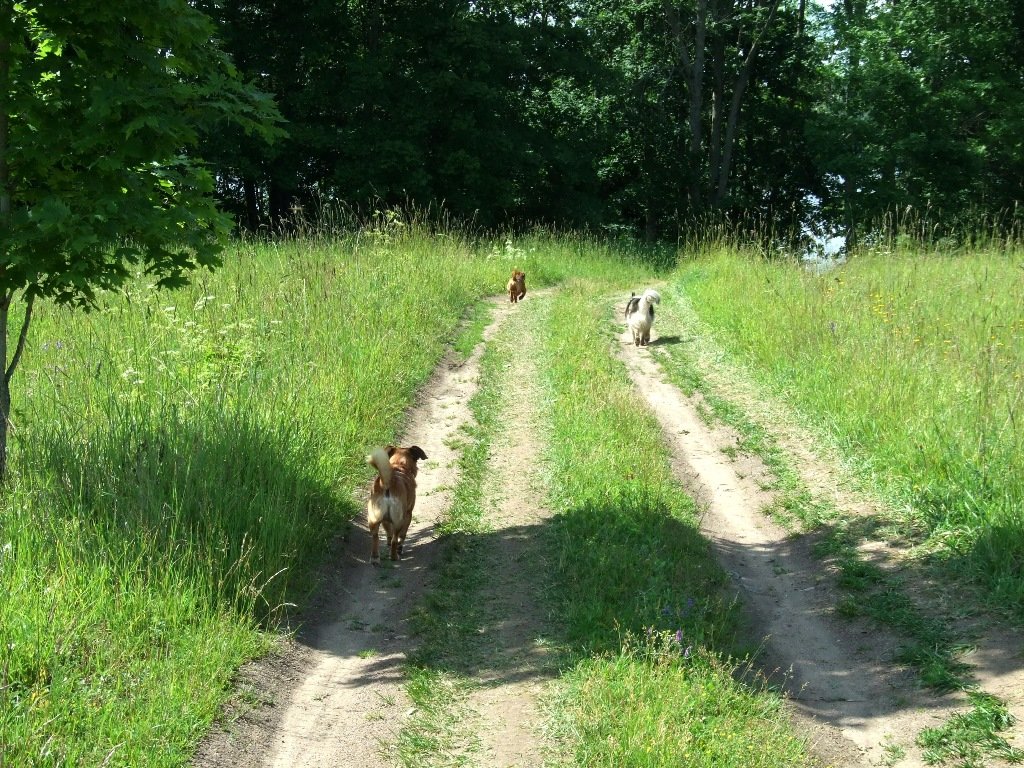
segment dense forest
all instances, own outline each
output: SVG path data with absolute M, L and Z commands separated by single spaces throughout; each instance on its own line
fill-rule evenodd
M 1024 6 L 1013 0 L 838 0 L 826 8 L 812 0 L 527 0 L 523 2 L 459 2 L 445 0 L 203 0 L 196 4 L 216 21 L 220 41 L 244 77 L 277 100 L 288 136 L 271 144 L 226 130 L 209 132 L 200 153 L 215 169 L 220 197 L 247 228 L 287 226 L 297 210 L 309 215 L 336 201 L 359 211 L 383 205 L 441 206 L 455 217 L 486 227 L 537 222 L 672 237 L 689 224 L 718 216 L 789 231 L 811 221 L 823 221 L 851 236 L 868 231 L 885 215 L 910 209 L 931 233 L 955 231 L 966 222 L 1012 220 L 1024 190 Z
M 784 236 L 815 224 L 851 239 L 872 232 L 885 217 L 909 219 L 930 236 L 1015 227 L 1024 188 L 1024 4 L 1017 0 L 540 0 L 465 2 L 450 0 L 179 0 L 158 3 L 37 0 L 17 3 L 0 17 L 0 205 L 15 225 L 24 211 L 51 225 L 82 184 L 68 186 L 66 173 L 114 196 L 136 185 L 113 180 L 118 173 L 173 166 L 198 203 L 210 179 L 220 203 L 243 229 L 274 232 L 338 211 L 369 212 L 395 206 L 434 211 L 484 229 L 535 225 L 673 239 L 711 221 Z M 103 205 L 84 205 L 81 221 Z

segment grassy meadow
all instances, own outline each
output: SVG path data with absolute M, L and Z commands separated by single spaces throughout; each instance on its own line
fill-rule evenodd
M 623 367 L 612 355 L 607 298 L 651 280 L 667 281 L 666 299 L 685 296 L 720 345 L 808 418 L 866 480 L 895 499 L 897 513 L 953 574 L 985 583 L 996 600 L 1024 612 L 1024 438 L 1017 422 L 1024 367 L 1024 279 L 1019 254 L 864 253 L 825 275 L 744 255 L 734 248 L 681 259 L 672 271 L 635 248 L 547 234 L 493 241 L 425 231 L 396 217 L 352 235 L 232 244 L 222 268 L 176 293 L 159 292 L 142 277 L 86 315 L 38 305 L 25 356 L 12 382 L 11 478 L 0 511 L 0 766 L 182 766 L 220 711 L 239 665 L 268 651 L 312 586 L 316 567 L 356 511 L 354 492 L 370 476 L 362 460 L 368 446 L 395 439 L 416 392 L 450 345 L 468 355 L 488 320 L 479 299 L 501 292 L 512 267 L 526 270 L 530 290 L 558 285 L 558 293 L 522 305 L 539 347 L 539 411 L 546 426 L 545 483 L 555 519 L 544 556 L 556 564 L 545 597 L 557 622 L 551 638 L 562 671 L 550 712 L 566 766 L 678 766 L 682 744 L 691 765 L 802 765 L 811 759 L 789 729 L 777 694 L 736 682 L 737 661 L 746 651 L 733 608 L 717 598 L 723 580 L 697 531 L 694 505 L 671 476 L 657 425 L 637 402 Z M 430 719 L 422 734 L 444 734 L 472 685 L 445 656 L 473 636 L 471 553 L 487 524 L 482 519 L 489 443 L 502 427 L 502 349 L 518 341 L 506 333 L 488 347 L 454 508 L 441 531 L 467 554 L 445 567 L 421 619 L 423 649 L 410 672 L 410 693 Z M 419 752 L 450 748 L 427 740 L 405 746 L 410 766 Z
M 401 429 L 404 412 L 476 299 L 500 291 L 513 265 L 527 271 L 533 289 L 581 269 L 615 269 L 620 258 L 609 249 L 566 238 L 477 243 L 456 235 L 434 236 L 396 221 L 349 237 L 233 245 L 220 271 L 195 275 L 193 286 L 175 293 L 158 292 L 141 277 L 126 292 L 104 296 L 99 309 L 86 315 L 38 306 L 23 363 L 13 381 L 12 481 L 0 510 L 0 751 L 5 765 L 182 765 L 219 710 L 236 667 L 273 644 L 274 632 L 311 586 L 310 575 L 332 539 L 356 511 L 352 493 L 368 476 L 363 460 L 367 446 L 390 440 Z
M 814 425 L 866 482 L 892 500 L 902 528 L 951 571 L 982 584 L 994 602 L 1024 616 L 1024 416 L 1024 259 L 1019 252 L 996 250 L 951 255 L 909 246 L 893 251 L 867 250 L 834 270 L 816 274 L 795 262 L 769 261 L 727 249 L 701 259 L 683 259 L 674 283 L 719 342 Z

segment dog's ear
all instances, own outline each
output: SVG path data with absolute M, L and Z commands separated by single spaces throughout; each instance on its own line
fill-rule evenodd
M 389 458 L 395 453 L 396 449 L 397 448 L 393 445 L 386 445 L 385 450 Z
M 408 449 L 411 454 L 418 460 L 425 460 L 428 458 L 424 451 L 417 445 L 413 445 Z

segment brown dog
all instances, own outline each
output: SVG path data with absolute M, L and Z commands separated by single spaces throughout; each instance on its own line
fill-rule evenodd
M 526 273 L 518 270 L 514 270 L 508 283 L 506 289 L 509 295 L 510 302 L 515 303 L 524 297 L 526 292 L 526 282 L 525 284 Z
M 401 449 L 390 445 L 385 448 L 375 448 L 367 458 L 367 462 L 377 470 L 378 476 L 373 483 L 367 509 L 367 520 L 371 538 L 370 564 L 379 564 L 379 526 L 384 526 L 390 551 L 391 560 L 396 561 L 400 559 L 406 534 L 410 525 L 416 498 L 417 461 L 427 459 L 425 452 L 416 445 Z

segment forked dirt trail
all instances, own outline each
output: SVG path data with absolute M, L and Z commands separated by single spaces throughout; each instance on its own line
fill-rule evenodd
M 736 434 L 702 422 L 699 394 L 689 399 L 667 382 L 654 358 L 659 344 L 685 343 L 666 326 L 655 325 L 653 347 L 637 350 L 625 332 L 615 345 L 640 395 L 661 423 L 677 474 L 705 507 L 703 527 L 744 606 L 753 643 L 765 638 L 758 666 L 789 692 L 794 719 L 823 763 L 833 768 L 893 764 L 906 768 L 925 765 L 914 738 L 925 728 L 940 725 L 963 703 L 963 696 L 938 697 L 921 690 L 914 675 L 892 663 L 893 651 L 900 641 L 870 624 L 832 617 L 838 598 L 826 565 L 811 555 L 808 537 L 791 537 L 762 513 L 771 500 L 760 461 L 735 454 Z M 418 444 L 430 458 L 420 463 L 418 502 L 403 561 L 375 568 L 368 565 L 369 541 L 361 520 L 348 534 L 301 631 L 282 655 L 247 666 L 241 673 L 238 718 L 203 743 L 192 764 L 212 768 L 296 767 L 381 768 L 397 764 L 393 738 L 415 713 L 403 688 L 402 665 L 415 640 L 408 626 L 410 613 L 430 584 L 440 548 L 433 527 L 448 508 L 457 473 L 459 430 L 472 419 L 467 403 L 478 388 L 482 344 L 466 362 L 446 357 L 412 409 L 401 445 Z M 483 607 L 479 640 L 461 672 L 475 683 L 465 703 L 466 754 L 457 756 L 461 766 L 540 768 L 545 758 L 537 696 L 556 673 L 544 646 L 544 617 L 533 597 L 548 566 L 536 539 L 549 514 L 541 502 L 542 427 L 535 422 L 538 375 L 530 327 L 545 311 L 543 295 L 533 293 L 517 306 L 495 298 L 494 320 L 483 337 L 505 356 L 497 385 L 505 413 L 492 445 L 483 493 L 490 528 L 482 538 L 489 566 L 475 597 Z M 981 686 L 1019 706 L 1023 690 L 1020 660 L 978 649 Z
M 467 403 L 477 389 L 481 344 L 469 359 L 459 364 L 453 354 L 446 357 L 420 395 L 399 444 L 418 444 L 429 457 L 419 466 L 417 503 L 402 559 L 396 567 L 385 557 L 381 568 L 368 565 L 369 541 L 363 519 L 350 531 L 338 555 L 337 566 L 325 575 L 317 602 L 296 639 L 282 657 L 258 662 L 242 671 L 240 687 L 244 698 L 256 700 L 265 706 L 245 707 L 239 719 L 203 742 L 192 764 L 212 768 L 270 767 L 325 768 L 392 766 L 394 736 L 413 711 L 403 690 L 402 665 L 410 648 L 409 614 L 430 580 L 430 568 L 437 551 L 435 523 L 450 503 L 450 491 L 457 481 L 455 447 L 460 429 L 472 419 Z M 508 304 L 496 300 L 492 334 L 511 312 Z

